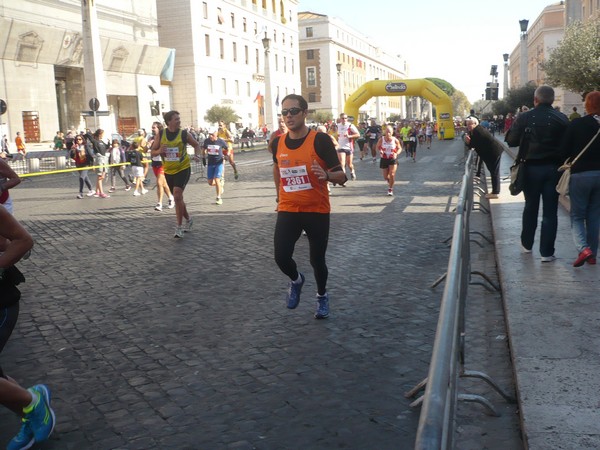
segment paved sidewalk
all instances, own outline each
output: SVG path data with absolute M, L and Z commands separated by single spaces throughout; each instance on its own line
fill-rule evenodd
M 378 164 L 356 160 L 358 180 L 332 189 L 333 216 L 328 255 L 332 316 L 326 321 L 313 320 L 315 285 L 309 264 L 306 238 L 298 240 L 295 256 L 307 279 L 299 308 L 287 311 L 283 302 L 287 281 L 273 262 L 272 247 L 275 207 L 270 155 L 266 152 L 237 153 L 241 180 L 234 182 L 228 166 L 223 206 L 214 205 L 214 189 L 193 175 L 184 197 L 195 220 L 194 229 L 181 240 L 173 240 L 174 211 L 154 212 L 155 191 L 136 198 L 120 189 L 108 199 L 76 198 L 78 180 L 75 174 L 27 178 L 14 192 L 15 212 L 36 238 L 32 257 L 20 265 L 26 276 L 19 322 L 2 356 L 3 369 L 27 386 L 44 380 L 51 386 L 59 424 L 44 449 L 311 449 L 412 449 L 421 409 L 411 409 L 404 394 L 427 375 L 443 288 L 429 288 L 447 268 L 449 249 L 444 241 L 452 232 L 458 183 L 464 171 L 461 141 L 435 142 L 432 150 L 419 150 L 417 163 L 401 158 L 394 198 L 388 197 Z M 469 309 L 469 369 L 486 371 L 509 391 L 510 369 L 500 298 L 472 286 L 473 307 Z M 461 449 L 511 450 L 520 447 L 513 407 L 490 395 L 490 400 L 504 411 L 501 419 L 484 415 L 480 405 L 460 404 L 459 443 Z M 473 270 L 482 269 L 495 278 L 492 244 L 473 252 Z M 0 410 L 0 444 L 4 445 L 18 429 L 18 420 L 5 410 Z M 488 217 L 478 212 L 472 224 L 489 229 Z
M 598 381 L 600 370 L 600 311 L 597 292 L 600 285 L 599 266 L 586 265 L 577 269 L 571 265 L 578 255 L 571 236 L 568 212 L 559 207 L 559 225 L 556 250 L 557 261 L 542 264 L 539 253 L 539 226 L 532 254 L 522 254 L 520 244 L 521 216 L 524 204 L 522 194 L 516 197 L 511 196 L 508 190 L 509 179 L 502 183 L 502 192 L 499 199 L 490 201 L 496 249 L 518 395 L 524 440 L 530 450 L 579 449 L 600 449 L 600 433 Z M 501 173 L 507 178 L 512 160 L 506 153 L 502 159 Z

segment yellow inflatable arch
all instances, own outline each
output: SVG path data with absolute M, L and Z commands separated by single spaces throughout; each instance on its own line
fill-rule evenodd
M 344 111 L 349 117 L 356 118 L 359 116 L 359 108 L 371 98 L 378 96 L 418 96 L 423 97 L 432 103 L 436 108 L 436 114 L 438 125 L 438 139 L 440 136 L 440 128 L 443 126 L 445 130 L 444 139 L 454 139 L 454 128 L 452 108 L 452 103 L 450 97 L 431 81 L 424 79 L 412 79 L 410 80 L 373 80 L 365 83 L 355 92 L 349 97 L 344 106 Z

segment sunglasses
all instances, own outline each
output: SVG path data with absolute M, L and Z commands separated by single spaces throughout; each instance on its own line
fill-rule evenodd
M 285 117 L 286 115 L 287 117 L 288 113 L 294 116 L 298 114 L 303 111 L 303 109 L 295 107 L 287 109 L 283 109 L 281 112 L 281 115 Z

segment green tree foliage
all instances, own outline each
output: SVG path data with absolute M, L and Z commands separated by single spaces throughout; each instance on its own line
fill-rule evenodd
M 232 123 L 236 123 L 240 118 L 233 109 L 227 106 L 215 105 L 206 111 L 206 115 L 204 116 L 204 120 L 209 123 L 216 123 L 222 121 L 227 124 Z
M 517 88 L 509 90 L 506 97 L 502 100 L 505 102 L 507 108 L 507 112 L 511 112 L 515 113 L 519 107 L 523 106 L 527 106 L 529 109 L 534 107 L 533 101 L 535 89 L 537 88 L 536 83 L 530 82 L 524 86 Z
M 323 110 L 319 110 L 314 112 L 307 117 L 308 118 L 308 122 L 313 122 L 317 123 L 324 124 L 332 120 L 333 120 L 333 113 L 330 111 Z
M 553 86 L 560 86 L 571 91 L 581 93 L 583 98 L 587 92 L 600 89 L 600 17 L 583 24 L 579 22 L 574 23 L 567 27 L 563 40 L 550 54 L 548 60 L 540 65 L 546 73 L 546 83 Z
M 392 114 L 387 118 L 387 122 L 389 123 L 394 122 L 400 122 L 404 119 L 403 118 L 400 114 Z
M 425 78 L 430 81 L 440 88 L 443 91 L 450 97 L 452 97 L 452 96 L 456 90 L 453 85 L 446 81 L 438 78 Z
M 465 94 L 462 91 L 457 90 L 450 96 L 452 103 L 454 116 L 458 116 L 464 119 L 468 114 L 471 108 L 471 104 Z

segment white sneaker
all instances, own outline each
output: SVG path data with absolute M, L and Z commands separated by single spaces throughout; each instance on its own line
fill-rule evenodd
M 134 191 L 133 195 L 136 196 L 141 196 L 141 195 L 138 191 Z
M 147 189 L 143 188 L 141 193 L 144 195 L 148 193 L 149 191 Z
M 183 231 L 182 227 L 177 226 L 175 230 L 174 237 L 178 239 L 183 238 Z
M 522 253 L 528 254 L 533 252 L 532 251 L 531 249 L 528 249 L 521 244 L 521 249 Z
M 547 257 L 542 256 L 541 259 L 542 262 L 551 262 L 557 259 L 556 258 L 554 255 L 550 255 L 552 256 L 545 256 Z
M 393 191 L 392 189 L 388 189 L 387 194 L 389 196 L 393 196 L 394 194 L 393 195 Z
M 95 191 L 90 190 L 86 195 L 89 197 L 93 196 L 95 195 Z
M 163 208 L 161 203 L 157 203 L 154 209 L 157 211 L 162 211 Z
M 168 201 L 168 208 L 170 209 L 174 208 L 175 204 L 174 202 L 174 198 L 175 197 L 171 196 Z
M 352 171 L 351 174 L 351 178 L 352 180 L 356 180 L 356 176 L 355 171 Z

